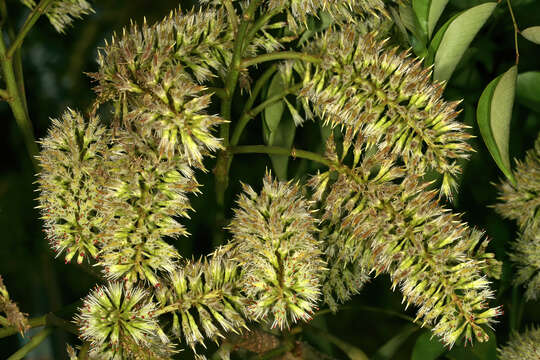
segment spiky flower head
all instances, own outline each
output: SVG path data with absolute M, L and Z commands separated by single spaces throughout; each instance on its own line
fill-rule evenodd
M 121 282 L 114 282 L 103 286 L 97 286 L 85 299 L 75 320 L 80 329 L 82 339 L 91 343 L 90 350 L 91 357 L 101 359 L 122 360 L 120 359 L 161 358 L 172 350 L 169 340 L 161 328 L 155 315 L 156 305 L 152 300 L 147 290 L 137 287 L 125 288 Z
M 517 221 L 519 227 L 520 235 L 514 246 L 514 252 L 510 254 L 511 259 L 518 265 L 517 283 L 526 285 L 525 297 L 529 300 L 537 300 L 540 296 L 540 136 L 535 143 L 535 147 L 527 152 L 524 161 L 517 161 L 514 173 L 516 184 L 505 181 L 499 187 L 500 194 L 499 198 L 500 202 L 494 206 L 497 212 L 507 218 Z
M 533 328 L 521 334 L 514 333 L 507 345 L 498 349 L 499 353 L 499 359 L 506 360 L 536 360 L 540 359 L 540 328 Z
M 330 267 L 358 263 L 359 268 L 377 273 L 389 273 L 393 282 L 393 287 L 400 286 L 407 304 L 416 304 L 419 308 L 417 318 L 424 325 L 433 326 L 433 331 L 450 347 L 463 335 L 470 340 L 474 337 L 481 341 L 487 340 L 487 334 L 482 326 L 493 322 L 495 317 L 500 314 L 500 308 L 489 308 L 488 302 L 493 296 L 486 275 L 498 276 L 500 264 L 486 251 L 486 244 L 480 231 L 472 231 L 455 216 L 438 204 L 436 191 L 428 191 L 416 176 L 407 173 L 404 165 L 398 165 L 389 149 L 382 151 L 369 145 L 361 134 L 357 135 L 350 147 L 343 146 L 344 157 L 351 160 L 342 163 L 332 136 L 329 140 L 326 154 L 331 170 L 314 176 L 310 182 L 320 207 L 322 227 L 328 229 L 326 244 Z M 339 295 L 341 290 L 337 288 L 333 291 Z
M 86 256 L 96 257 L 102 240 L 103 225 L 106 221 L 102 214 L 103 188 L 107 172 L 104 167 L 104 159 L 107 155 L 111 135 L 100 123 L 98 117 L 91 117 L 87 123 L 80 113 L 68 109 L 63 115 L 61 120 L 53 119 L 48 135 L 41 141 L 42 150 L 38 158 L 41 170 L 38 180 L 40 194 L 38 198 L 47 237 L 54 251 L 59 254 L 65 252 L 65 261 L 69 262 L 77 254 L 77 263 L 81 263 Z
M 392 154 L 399 155 L 410 171 L 420 174 L 431 168 L 443 175 L 442 192 L 447 196 L 451 195 L 456 185 L 455 177 L 461 172 L 457 159 L 467 158 L 472 149 L 466 142 L 471 136 L 464 131 L 466 126 L 455 120 L 457 102 L 447 102 L 442 99 L 443 85 L 431 82 L 431 68 L 424 69 L 419 60 L 411 58 L 408 52 L 398 52 L 397 48 L 387 49 L 382 41 L 377 40 L 375 32 L 363 36 L 352 26 L 339 31 L 328 31 L 309 47 L 308 52 L 323 58 L 320 65 L 306 67 L 304 78 L 305 85 L 300 94 L 313 104 L 315 114 L 332 126 L 346 126 L 351 139 L 360 132 L 366 138 L 366 142 L 377 145 L 380 149 L 388 148 Z
M 64 33 L 65 29 L 73 22 L 75 18 L 81 19 L 83 15 L 87 15 L 93 12 L 91 4 L 85 0 L 53 0 L 51 4 L 45 9 L 45 14 L 56 31 L 60 33 Z M 35 0 L 21 0 L 22 3 L 31 9 L 35 9 L 36 5 Z
M 160 155 L 171 158 L 176 154 L 180 154 L 191 164 L 201 167 L 203 156 L 222 147 L 220 140 L 211 133 L 216 126 L 224 122 L 223 118 L 205 113 L 212 96 L 201 83 L 218 74 L 224 73 L 225 65 L 230 63 L 232 54 L 233 36 L 229 30 L 226 17 L 223 11 L 213 10 L 202 10 L 182 14 L 175 12 L 159 23 L 149 26 L 145 23 L 140 27 L 133 25 L 119 37 L 114 37 L 99 54 L 99 71 L 91 76 L 99 83 L 95 88 L 98 95 L 98 102 L 114 101 L 117 110 L 116 125 L 123 125 L 126 130 L 133 130 L 143 137 L 157 137 Z
M 165 241 L 165 237 L 175 238 L 188 234 L 183 225 L 178 222 L 178 217 L 188 217 L 187 212 L 191 209 L 187 195 L 197 191 L 198 185 L 193 176 L 193 171 L 185 161 L 177 157 L 173 159 L 160 158 L 155 145 L 144 140 L 132 133 L 120 132 L 115 139 L 116 143 L 108 160 L 110 169 L 115 175 L 105 186 L 105 212 L 109 221 L 103 232 L 107 245 L 100 254 L 99 260 L 108 278 L 114 280 L 121 278 L 133 282 L 139 279 L 147 280 L 155 286 L 159 284 L 159 272 L 171 272 L 175 267 L 175 261 L 180 257 L 176 249 Z
M 20 311 L 18 305 L 10 299 L 9 293 L 3 281 L 2 275 L 0 278 L 0 312 L 5 313 L 7 321 L 10 325 L 14 327 L 24 336 L 24 333 L 30 328 L 27 317 L 28 315 Z
M 244 290 L 252 303 L 248 306 L 248 312 L 255 319 L 269 319 L 274 327 L 285 328 L 299 320 L 308 321 L 320 296 L 320 275 L 324 270 L 324 262 L 321 257 L 320 245 L 315 238 L 316 222 L 309 209 L 309 204 L 302 196 L 298 184 L 273 181 L 268 172 L 264 179 L 262 192 L 258 195 L 250 186 L 244 186 L 244 194 L 240 195 L 237 201 L 238 208 L 229 228 L 233 235 L 234 256 L 242 265 Z
M 228 333 L 238 333 L 242 328 L 246 328 L 244 309 L 246 304 L 240 285 L 240 269 L 236 261 L 223 257 L 227 253 L 219 249 L 213 255 L 203 261 L 192 261 L 177 269 L 170 275 L 167 285 L 159 290 L 158 299 L 169 307 L 174 307 L 172 326 L 172 333 L 193 350 L 197 358 L 205 358 L 196 352 L 198 346 L 206 347 L 205 340 L 209 339 L 216 342 Z

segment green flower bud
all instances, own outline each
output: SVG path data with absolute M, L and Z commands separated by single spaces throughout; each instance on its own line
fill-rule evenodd
M 313 235 L 316 231 L 316 222 L 310 212 L 308 202 L 302 198 L 298 185 L 273 181 L 268 173 L 264 180 L 262 192 L 258 195 L 248 186 L 244 186 L 244 192 L 237 201 L 238 207 L 229 228 L 233 235 L 234 258 L 238 260 L 243 268 L 242 274 L 245 294 L 252 303 L 248 307 L 248 314 L 255 319 L 269 319 L 274 327 L 284 328 L 300 320 L 306 321 L 310 319 L 320 295 L 320 276 L 325 269 L 319 244 Z
M 101 125 L 98 118 L 91 118 L 87 123 L 80 114 L 68 109 L 60 120 L 54 119 L 48 134 L 41 142 L 42 150 L 38 158 L 41 169 L 38 180 L 40 194 L 38 198 L 46 233 L 53 250 L 59 254 L 65 252 L 65 261 L 68 262 L 77 255 L 77 262 L 81 263 L 86 256 L 96 257 L 102 242 L 104 225 L 107 221 L 103 214 L 104 188 L 107 172 L 103 161 L 108 155 L 109 132 Z
M 98 286 L 86 297 L 75 320 L 80 329 L 82 339 L 91 343 L 90 350 L 90 356 L 95 358 L 116 360 L 127 359 L 149 359 L 161 358 L 173 352 L 172 346 L 159 324 L 155 315 L 156 305 L 149 296 L 145 289 L 135 287 L 127 289 L 122 283 L 114 282 L 104 287 Z

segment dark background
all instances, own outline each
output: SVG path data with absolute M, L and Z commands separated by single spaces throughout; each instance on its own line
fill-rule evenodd
M 62 258 L 55 259 L 43 235 L 35 200 L 35 175 L 20 132 L 6 103 L 0 103 L 0 154 L 0 272 L 12 298 L 32 317 L 60 309 L 86 295 L 97 280 L 86 267 L 73 264 L 65 265 Z M 179 6 L 179 1 L 165 0 L 93 0 L 96 13 L 75 22 L 65 35 L 57 34 L 46 19 L 40 19 L 23 44 L 22 50 L 28 105 L 37 140 L 45 135 L 51 118 L 60 117 L 66 107 L 84 111 L 93 101 L 90 79 L 83 73 L 96 71 L 96 50 L 103 42 L 128 24 L 130 19 L 141 23 L 144 15 L 151 24 Z M 470 224 L 485 230 L 491 239 L 490 248 L 505 264 L 502 280 L 494 283 L 497 296 L 493 304 L 503 304 L 505 313 L 495 327 L 497 344 L 502 344 L 507 341 L 511 329 L 522 331 L 534 323 L 540 323 L 540 307 L 538 302 L 523 303 L 521 288 L 512 286 L 513 271 L 506 256 L 516 235 L 516 225 L 499 217 L 490 206 L 496 202 L 497 194 L 494 185 L 502 176 L 479 138 L 471 141 L 476 151 L 465 167 L 460 193 L 452 207 Z M 448 99 L 463 99 L 461 119 L 472 127 L 471 132 L 479 136 L 475 118 L 476 105 L 482 91 L 490 81 L 513 65 L 514 57 L 513 29 L 507 7 L 501 4 L 473 42 L 449 84 L 446 92 Z M 369 311 L 366 306 L 388 309 L 414 316 L 414 309 L 405 312 L 400 293 L 391 291 L 388 277 L 382 276 L 375 279 L 338 314 L 324 316 L 317 325 L 327 326 L 331 333 L 356 345 L 370 355 L 408 325 L 407 321 L 388 314 Z M 191 200 L 195 211 L 190 222 L 184 221 L 193 236 L 181 239 L 175 243 L 182 254 L 188 257 L 201 255 L 210 251 L 215 234 L 210 232 L 215 222 L 216 210 L 211 173 L 199 173 L 204 193 Z M 525 151 L 532 146 L 540 127 L 540 113 L 519 104 L 519 98 L 514 110 L 511 131 L 511 158 L 522 158 Z M 231 185 L 227 194 L 227 207 L 231 207 L 238 192 L 240 180 L 258 187 L 265 168 L 272 166 L 265 155 L 240 155 L 232 166 Z M 65 357 L 65 341 L 78 345 L 77 339 L 56 329 L 51 340 L 32 355 L 32 359 L 61 359 Z M 540 24 L 540 1 L 513 1 L 519 28 Z M 540 46 L 519 38 L 520 56 L 519 72 L 540 70 Z M 295 144 L 300 148 L 317 140 L 318 126 L 307 124 L 297 132 Z M 8 358 L 24 341 L 19 335 L 0 339 L 0 358 Z M 17 1 L 8 1 L 9 12 L 19 27 L 29 11 Z M 441 19 L 448 18 L 458 10 L 470 7 L 484 1 L 452 0 Z M 251 122 L 246 137 L 250 144 L 262 143 L 260 120 Z M 404 344 L 395 358 L 408 359 L 415 340 L 422 331 L 416 331 Z M 460 359 L 482 359 L 471 353 L 466 357 L 455 355 Z M 192 3 L 181 1 L 182 7 L 188 10 Z M 300 163 L 296 160 L 290 165 L 293 171 Z M 206 167 L 211 170 L 214 165 L 211 158 Z M 345 358 L 334 349 L 334 356 Z

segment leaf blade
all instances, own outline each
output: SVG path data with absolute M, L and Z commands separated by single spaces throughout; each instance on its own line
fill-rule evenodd
M 463 12 L 453 19 L 446 29 L 436 52 L 434 62 L 434 79 L 438 81 L 445 81 L 449 80 L 452 74 L 467 48 L 468 48 L 473 39 L 492 13 L 497 4 L 494 2 L 489 2 L 474 7 Z
M 517 79 L 517 66 L 515 65 L 506 72 L 490 82 L 482 94 L 477 109 L 477 120 L 481 135 L 490 153 L 498 166 L 508 179 L 515 182 L 511 169 L 508 148 L 510 123 L 512 115 L 512 110 Z
M 528 40 L 534 43 L 539 44 L 540 44 L 540 26 L 534 26 L 525 29 L 521 31 L 521 35 Z

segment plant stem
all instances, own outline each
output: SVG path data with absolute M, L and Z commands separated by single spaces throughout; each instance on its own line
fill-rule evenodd
M 246 36 L 246 46 L 253 39 L 258 31 L 267 24 L 267 23 L 271 18 L 280 13 L 283 9 L 284 8 L 277 8 L 273 10 L 269 12 L 268 12 L 259 18 L 257 20 L 249 30 Z
M 249 119 L 246 115 L 251 109 L 262 88 L 273 74 L 277 71 L 277 65 L 274 64 L 269 67 L 259 78 L 256 82 L 253 88 L 249 98 L 245 104 L 243 112 L 241 117 L 233 132 L 233 134 L 230 141 L 230 145 L 234 146 L 238 144 L 241 135 Z
M 512 20 L 513 25 L 514 29 L 514 39 L 515 45 L 516 59 L 515 64 L 517 65 L 519 62 L 519 57 L 518 38 L 518 33 L 520 32 L 517 24 L 513 10 L 511 5 L 510 0 L 507 0 L 507 3 Z
M 52 332 L 52 328 L 46 327 L 40 332 L 31 338 L 32 339 L 11 356 L 6 360 L 18 360 L 22 359 L 31 351 L 42 343 Z
M 12 59 L 8 58 L 6 53 L 6 49 L 3 37 L 0 37 L 0 59 L 4 80 L 6 82 L 8 97 L 8 102 L 19 127 L 23 133 L 26 147 L 35 169 L 38 169 L 37 161 L 35 157 L 38 153 L 38 149 L 34 139 L 33 128 L 20 93 L 20 89 L 16 79 Z
M 28 32 L 29 32 L 41 15 L 43 15 L 47 9 L 52 3 L 55 0 L 41 0 L 39 4 L 33 9 L 27 18 L 21 29 L 7 52 L 6 57 L 9 59 L 11 59 L 16 50 L 20 47 L 26 36 Z
M 280 155 L 292 156 L 294 158 L 303 158 L 321 163 L 329 167 L 334 165 L 331 161 L 316 153 L 308 151 L 295 149 L 296 148 L 289 149 L 275 146 L 257 145 L 247 145 L 243 146 L 232 146 L 228 148 L 228 151 L 233 154 L 263 153 L 265 154 Z
M 243 130 L 250 120 L 260 113 L 267 107 L 284 98 L 288 95 L 297 91 L 301 89 L 304 84 L 296 84 L 286 89 L 281 93 L 269 98 L 256 107 L 245 112 L 244 112 L 237 125 L 233 134 L 233 138 L 231 140 L 231 145 L 236 145 Z
M 246 68 L 253 65 L 269 61 L 278 60 L 295 59 L 302 60 L 307 62 L 316 63 L 321 63 L 322 59 L 318 57 L 304 53 L 292 51 L 279 51 L 281 52 L 276 52 L 264 54 L 254 57 L 245 59 L 240 63 L 241 68 Z

